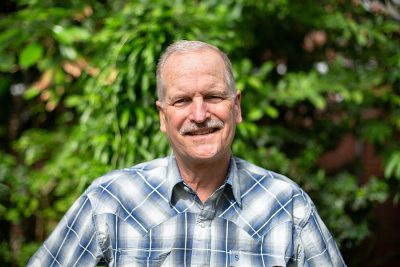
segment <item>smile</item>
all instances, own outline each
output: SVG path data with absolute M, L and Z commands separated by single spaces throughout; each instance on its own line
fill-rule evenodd
M 195 136 L 198 135 L 205 135 L 213 133 L 219 130 L 219 128 L 202 128 L 198 129 L 185 133 L 185 135 Z

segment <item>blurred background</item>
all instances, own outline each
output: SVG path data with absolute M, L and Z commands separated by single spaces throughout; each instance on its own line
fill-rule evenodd
M 113 169 L 130 166 L 140 162 L 167 155 L 170 151 L 166 138 L 159 130 L 158 116 L 155 106 L 155 68 L 158 57 L 168 44 L 179 39 L 202 40 L 216 45 L 228 54 L 232 61 L 238 89 L 242 92 L 243 123 L 239 125 L 233 148 L 235 154 L 268 169 L 285 174 L 298 183 L 310 194 L 324 220 L 334 236 L 349 266 L 400 266 L 400 95 L 400 1 L 334 0 L 329 1 L 257 0 L 126 1 L 118 0 L 1 0 L 0 18 L 0 266 L 23 266 L 53 228 L 71 204 L 95 178 Z

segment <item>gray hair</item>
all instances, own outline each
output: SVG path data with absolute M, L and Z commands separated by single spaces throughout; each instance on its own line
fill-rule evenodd
M 225 80 L 227 87 L 231 89 L 232 95 L 235 95 L 236 91 L 236 87 L 235 82 L 233 75 L 232 66 L 230 61 L 226 54 L 217 48 L 217 47 L 204 42 L 198 41 L 179 40 L 167 47 L 167 48 L 160 58 L 157 65 L 156 75 L 157 81 L 157 95 L 160 102 L 164 102 L 164 92 L 165 90 L 162 78 L 162 74 L 164 66 L 167 60 L 172 54 L 177 53 L 193 52 L 208 49 L 210 49 L 218 53 L 222 58 L 225 65 Z

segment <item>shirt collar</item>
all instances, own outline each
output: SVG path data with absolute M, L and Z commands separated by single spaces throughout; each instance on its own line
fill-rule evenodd
M 168 192 L 168 198 L 170 205 L 172 202 L 172 195 L 174 187 L 179 183 L 183 181 L 178 168 L 175 156 L 173 155 L 174 154 L 170 155 L 168 159 L 167 172 Z
M 235 158 L 232 156 L 230 160 L 229 168 L 228 172 L 228 176 L 226 182 L 226 184 L 228 184 L 231 186 L 233 195 L 236 202 L 238 203 L 239 207 L 241 207 L 241 194 L 240 187 L 241 189 L 239 175 L 238 176 L 238 171 L 236 163 Z
M 173 154 L 168 157 L 167 175 L 168 187 L 168 198 L 170 205 L 172 202 L 172 194 L 175 186 L 183 181 L 178 168 L 175 156 Z M 241 207 L 240 179 L 239 179 L 237 167 L 234 157 L 231 157 L 229 165 L 228 174 L 226 179 L 225 184 L 227 184 L 231 187 L 234 199 L 239 205 Z

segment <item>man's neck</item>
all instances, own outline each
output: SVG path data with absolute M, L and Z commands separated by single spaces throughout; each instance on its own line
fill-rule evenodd
M 204 203 L 224 182 L 226 178 L 229 166 L 231 154 L 225 156 L 218 160 L 213 160 L 201 162 L 190 162 L 178 159 L 180 158 L 176 158 L 178 167 L 181 175 L 185 183 L 193 189 L 197 194 L 200 200 Z

